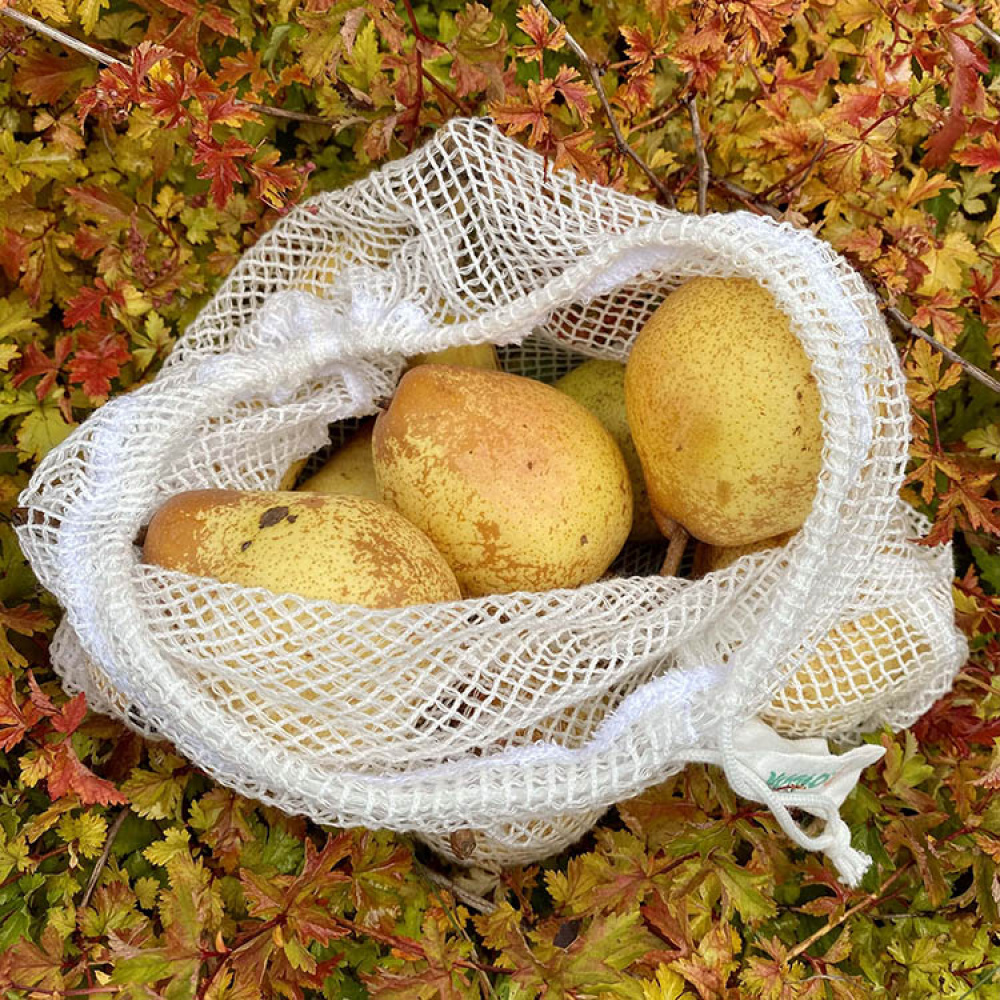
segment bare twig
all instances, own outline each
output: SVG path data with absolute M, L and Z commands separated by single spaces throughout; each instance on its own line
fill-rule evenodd
M 114 822 L 107 833 L 103 849 L 92 871 L 83 896 L 78 908 L 81 910 L 86 908 L 89 904 L 101 872 L 107 863 L 115 839 L 129 811 L 129 807 L 125 806 L 119 812 Z
M 710 172 L 699 120 L 696 96 L 692 94 L 687 98 L 686 103 L 691 123 L 698 167 L 697 211 L 699 215 L 705 215 L 707 208 L 707 192 Z
M 21 24 L 105 66 L 127 66 L 126 62 L 38 19 L 9 7 L 0 7 L 0 14 Z M 273 117 L 324 125 L 332 128 L 334 123 L 320 116 L 237 99 L 237 104 L 250 110 Z
M 916 337 L 925 341 L 949 360 L 958 365 L 971 377 L 975 379 L 995 392 L 1000 393 L 1000 382 L 996 379 L 954 351 L 938 341 L 932 336 L 915 324 L 896 307 L 890 305 L 879 295 L 880 304 L 884 312 L 909 335 Z
M 123 61 L 44 22 L 10 7 L 1 7 L 0 14 L 33 30 L 104 65 L 126 65 Z
M 782 211 L 773 205 L 760 199 L 752 192 L 738 184 L 724 179 L 712 176 L 709 181 L 711 185 L 725 192 L 759 214 L 767 215 L 777 220 L 781 219 L 783 215 Z
M 675 204 L 674 196 L 666 185 L 635 151 L 625 138 L 620 126 L 612 109 L 602 83 L 600 69 L 568 30 L 565 25 L 548 7 L 542 0 L 530 0 L 534 6 L 545 13 L 552 25 L 564 29 L 566 43 L 585 68 L 597 93 L 606 118 L 615 138 L 619 151 L 630 159 L 646 176 L 669 207 L 673 208 Z
M 467 889 L 445 874 L 420 863 L 416 861 L 414 864 L 418 872 L 429 882 L 436 887 L 445 889 L 461 902 L 478 912 L 487 914 L 496 911 L 496 905 L 484 897 Z
M 1000 52 L 1000 34 L 988 25 L 977 16 L 973 23 L 985 38 Z M 953 0 L 943 0 L 942 5 L 949 10 L 960 15 L 965 15 L 969 10 Z

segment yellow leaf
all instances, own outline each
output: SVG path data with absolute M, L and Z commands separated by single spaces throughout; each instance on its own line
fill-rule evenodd
M 45 400 L 26 414 L 16 433 L 19 454 L 22 460 L 30 458 L 41 460 L 44 456 L 69 435 L 73 428 L 65 422 L 58 406 L 55 402 Z
M 685 981 L 681 976 L 662 963 L 657 967 L 655 980 L 641 980 L 642 1000 L 685 1000 L 692 995 L 685 990 Z
M 147 847 L 142 853 L 152 865 L 165 865 L 176 857 L 187 856 L 189 849 L 189 834 L 183 827 L 171 827 L 166 832 L 164 839 L 155 842 Z
M 1000 460 L 1000 424 L 994 423 L 982 428 L 977 428 L 965 434 L 963 440 L 969 447 L 975 449 L 981 456 Z
M 12 344 L 0 344 L 0 370 L 7 371 L 11 362 L 19 356 L 19 351 L 18 347 Z
M 932 296 L 943 289 L 954 292 L 961 291 L 964 275 L 963 265 L 967 266 L 979 260 L 976 248 L 965 234 L 959 231 L 953 231 L 946 235 L 941 246 L 930 250 L 920 259 L 930 269 L 918 291 L 921 295 Z
M 92 33 L 100 16 L 100 11 L 109 6 L 109 0 L 80 0 L 77 6 L 77 15 L 84 29 L 88 34 Z
M 995 252 L 1000 253 L 1000 205 L 999 205 L 992 219 L 987 225 L 982 234 L 983 241 Z

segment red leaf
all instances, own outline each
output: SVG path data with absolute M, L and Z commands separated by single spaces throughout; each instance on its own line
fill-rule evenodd
M 81 692 L 60 707 L 59 712 L 51 719 L 51 724 L 57 731 L 67 734 L 72 734 L 80 726 L 87 714 L 87 707 L 85 695 Z
M 559 50 L 565 43 L 566 29 L 564 25 L 558 23 L 553 29 L 547 15 L 534 5 L 523 5 L 518 10 L 518 25 L 532 41 L 533 45 L 517 47 L 517 53 L 521 58 L 541 60 L 545 50 Z
M 0 678 L 0 750 L 9 750 L 20 742 L 30 729 L 44 717 L 30 700 L 22 706 L 17 699 L 13 674 Z
M 29 670 L 27 674 L 30 694 L 29 695 L 31 701 L 43 716 L 49 717 L 57 714 L 58 710 L 49 697 L 42 692 L 34 676 L 33 671 Z
M 54 800 L 70 793 L 76 793 L 83 805 L 94 805 L 127 804 L 128 799 L 109 782 L 96 775 L 80 761 L 68 740 L 55 744 L 49 744 L 44 747 L 44 751 L 51 764 L 51 769 L 46 779 L 48 791 Z
M 550 122 L 546 112 L 555 95 L 554 81 L 546 79 L 540 83 L 529 81 L 527 85 L 527 103 L 510 102 L 493 106 L 492 115 L 499 125 L 508 125 L 510 134 L 516 134 L 526 129 L 531 129 L 528 139 L 530 145 L 536 145 L 550 133 Z
M 27 259 L 26 251 L 32 241 L 10 228 L 4 228 L 0 244 L 0 266 L 10 281 L 16 282 Z
M 30 343 L 23 348 L 18 373 L 11 379 L 15 389 L 32 377 L 41 375 L 42 377 L 36 387 L 36 396 L 40 401 L 48 394 L 71 350 L 71 339 L 68 335 L 57 339 L 55 346 L 55 358 L 51 359 L 38 348 L 36 344 Z
M 93 287 L 82 287 L 68 303 L 63 318 L 64 326 L 69 327 L 81 324 L 95 324 L 101 316 L 105 302 L 120 305 L 124 305 L 124 296 L 116 290 L 110 289 L 102 278 L 96 278 Z
M 111 387 L 110 380 L 118 376 L 122 365 L 128 361 L 131 356 L 124 338 L 119 334 L 108 333 L 104 334 L 81 336 L 77 350 L 69 365 L 69 376 L 72 383 L 81 384 L 85 393 L 93 397 L 105 397 L 110 393 Z
M 968 147 L 954 154 L 953 158 L 957 163 L 967 166 L 975 166 L 978 172 L 989 173 L 1000 171 L 1000 140 L 994 132 L 984 134 L 982 145 Z
M 926 147 L 927 151 L 922 162 L 923 167 L 934 168 L 946 165 L 956 142 L 964 135 L 968 127 L 968 121 L 962 113 L 964 106 L 978 103 L 982 95 L 982 86 L 978 75 L 988 71 L 989 65 L 980 51 L 968 40 L 953 32 L 946 32 L 948 47 L 953 59 L 953 72 L 948 115 L 942 127 L 927 140 Z
M 254 146 L 230 135 L 221 146 L 215 139 L 197 141 L 193 159 L 194 163 L 203 165 L 198 175 L 201 179 L 211 179 L 211 194 L 217 208 L 222 209 L 232 193 L 234 185 L 242 180 L 237 162 L 255 152 Z
M 595 93 L 592 87 L 581 78 L 577 70 L 563 66 L 559 71 L 553 83 L 557 92 L 561 94 L 567 105 L 577 111 L 584 126 L 588 123 L 592 116 L 593 110 L 589 102 Z
M 653 38 L 651 31 L 646 31 L 634 26 L 621 26 L 620 32 L 626 43 L 626 55 L 628 60 L 636 64 L 635 69 L 629 72 L 648 73 L 653 67 L 654 61 L 661 53 L 658 41 Z
M 284 202 L 283 194 L 298 187 L 299 181 L 294 165 L 276 166 L 280 157 L 278 151 L 274 150 L 264 154 L 249 164 L 248 170 L 254 180 L 253 196 L 276 208 L 281 208 Z
M 32 52 L 21 63 L 14 77 L 14 86 L 27 95 L 32 104 L 59 105 L 66 97 L 91 78 L 94 64 L 72 51 L 59 54 L 43 48 Z

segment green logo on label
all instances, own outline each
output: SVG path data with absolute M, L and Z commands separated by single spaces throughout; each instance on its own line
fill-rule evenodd
M 774 790 L 782 791 L 798 789 L 813 789 L 821 787 L 827 784 L 835 777 L 835 773 L 829 772 L 796 774 L 776 773 L 772 771 L 766 781 L 767 785 Z

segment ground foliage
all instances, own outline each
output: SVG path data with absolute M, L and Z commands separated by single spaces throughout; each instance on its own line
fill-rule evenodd
M 18 0 L 18 9 L 88 40 L 123 62 L 108 68 L 0 17 L 0 418 L 0 505 L 7 516 L 35 463 L 106 398 L 147 380 L 239 255 L 302 195 L 339 186 L 413 147 L 450 116 L 485 112 L 563 169 L 695 211 L 699 159 L 690 116 L 697 113 L 709 170 L 708 207 L 772 212 L 815 232 L 849 257 L 888 303 L 982 368 L 994 366 L 1000 350 L 999 41 L 981 30 L 1000 21 L 998 0 L 967 9 L 937 0 L 670 0 L 553 5 L 561 26 L 530 5 L 316 0 Z M 975 652 L 955 688 L 909 733 L 871 735 L 888 750 L 845 807 L 856 841 L 876 858 L 860 890 L 845 891 L 822 859 L 792 848 L 763 809 L 734 798 L 717 771 L 696 767 L 621 807 L 569 856 L 505 874 L 490 913 L 476 914 L 440 885 L 403 837 L 320 829 L 217 788 L 164 744 L 148 744 L 61 692 L 45 653 L 58 612 L 27 570 L 6 517 L 0 529 L 0 990 L 13 997 L 102 996 L 244 1000 L 254 997 L 752 998 L 999 997 L 1000 803 L 1000 572 L 997 461 L 1000 456 L 1000 400 L 926 345 L 898 332 L 916 417 L 908 498 L 935 521 L 929 541 L 955 540 L 957 608 Z M 567 28 L 596 64 L 626 139 L 655 174 L 660 189 L 616 144 L 585 69 L 566 43 Z M 272 116 L 254 105 L 277 106 L 324 122 Z

